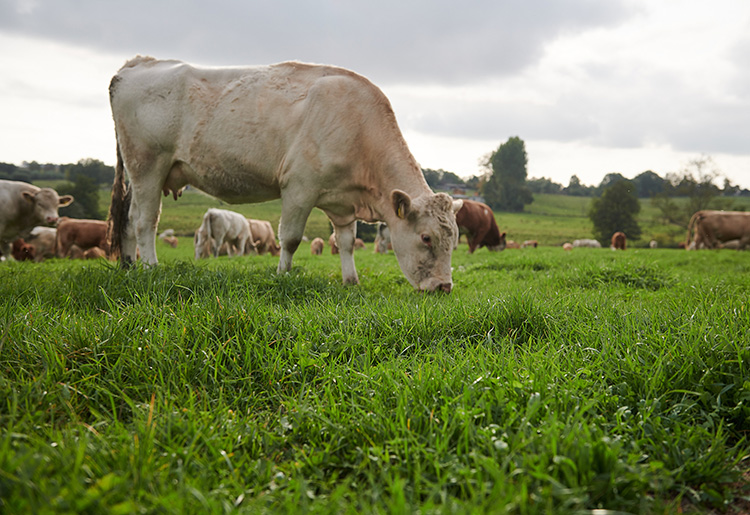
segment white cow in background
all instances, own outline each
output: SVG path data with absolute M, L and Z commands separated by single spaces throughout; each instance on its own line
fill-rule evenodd
M 37 226 L 54 226 L 59 219 L 58 208 L 66 206 L 73 202 L 73 197 L 69 195 L 59 196 L 56 191 L 50 188 L 42 188 L 23 182 L 18 181 L 0 180 L 0 253 L 7 258 L 11 257 L 11 243 L 19 238 L 27 239 L 33 228 Z
M 239 256 L 245 254 L 246 245 L 252 250 L 256 250 L 248 220 L 244 216 L 231 211 L 215 208 L 209 208 L 204 215 L 202 223 L 196 234 L 195 249 L 195 260 L 201 259 L 201 248 L 209 243 L 214 257 L 218 257 L 220 248 L 224 243 L 228 243 L 228 257 Z
M 579 247 L 601 248 L 600 242 L 594 239 L 577 239 L 573 241 L 572 245 L 574 248 Z

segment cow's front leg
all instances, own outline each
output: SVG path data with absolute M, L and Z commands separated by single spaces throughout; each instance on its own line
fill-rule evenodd
M 356 271 L 353 252 L 354 252 L 354 244 L 356 237 L 356 221 L 353 221 L 351 224 L 339 226 L 334 224 L 336 243 L 339 248 L 342 272 L 342 279 L 344 284 L 359 284 L 358 276 Z
M 292 262 L 293 256 L 303 238 L 305 225 L 313 206 L 308 206 L 301 202 L 295 202 L 295 195 L 282 195 L 282 213 L 278 231 L 281 249 L 279 262 L 277 270 L 278 273 L 289 272 L 292 267 Z

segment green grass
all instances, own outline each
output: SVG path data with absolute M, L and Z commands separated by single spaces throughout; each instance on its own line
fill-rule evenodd
M 344 288 L 336 255 L 311 256 L 306 245 L 299 248 L 292 273 L 277 276 L 272 256 L 191 260 L 189 246 L 159 247 L 160 267 L 122 271 L 107 262 L 1 263 L 0 284 L 0 511 L 7 513 L 361 513 L 589 513 L 596 508 L 628 513 L 725 510 L 747 493 L 738 482 L 748 467 L 750 416 L 750 265 L 746 252 L 712 251 L 574 249 L 543 248 L 468 255 L 465 243 L 453 255 L 455 290 L 449 295 L 425 295 L 412 291 L 392 255 L 374 255 L 371 248 L 356 255 L 362 285 Z

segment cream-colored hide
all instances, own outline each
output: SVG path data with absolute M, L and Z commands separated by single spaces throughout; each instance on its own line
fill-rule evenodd
M 110 82 L 110 98 L 117 138 L 118 159 L 110 213 L 113 250 L 121 254 L 123 265 L 135 260 L 137 248 L 144 264 L 156 264 L 155 235 L 161 204 L 161 192 L 175 196 L 188 184 L 228 203 L 252 203 L 281 198 L 282 211 L 278 234 L 281 247 L 278 272 L 290 271 L 293 255 L 302 240 L 306 221 L 314 206 L 324 211 L 332 222 L 340 252 L 343 283 L 358 283 L 353 254 L 357 220 L 386 222 L 391 230 L 394 251 L 409 282 L 417 289 L 451 291 L 450 260 L 457 236 L 453 204 L 449 196 L 432 192 L 403 139 L 387 97 L 365 77 L 338 67 L 290 62 L 258 67 L 201 68 L 176 61 L 164 61 L 138 56 L 125 64 Z M 394 200 L 396 196 L 405 207 L 399 212 Z M 130 179 L 129 191 L 125 186 L 125 173 Z

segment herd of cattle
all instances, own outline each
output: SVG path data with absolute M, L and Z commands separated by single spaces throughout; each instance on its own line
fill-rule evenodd
M 247 219 L 234 212 L 209 208 L 194 236 L 195 257 L 269 252 L 279 256 L 278 273 L 289 271 L 311 210 L 316 207 L 325 212 L 334 229 L 328 244 L 340 257 L 343 283 L 359 283 L 352 252 L 363 245 L 356 238 L 356 222 L 380 223 L 375 252 L 393 251 L 408 282 L 418 290 L 451 292 L 451 257 L 462 233 L 466 235 L 471 254 L 483 246 L 492 251 L 538 245 L 533 239 L 518 244 L 499 231 L 492 210 L 484 204 L 432 192 L 404 140 L 387 97 L 372 82 L 354 72 L 332 66 L 290 62 L 250 67 L 197 67 L 185 63 L 137 56 L 119 69 L 110 82 L 109 95 L 115 127 L 117 158 L 108 222 L 59 219 L 57 209 L 74 201 L 69 195 L 59 196 L 54 190 L 11 181 L 0 181 L 0 248 L 3 258 L 90 257 L 106 256 L 127 266 L 139 258 L 146 266 L 157 265 L 156 234 L 161 208 L 161 193 L 177 198 L 188 184 L 231 205 L 281 199 L 278 245 L 269 222 Z M 701 211 L 692 218 L 686 247 L 698 249 L 734 246 L 742 250 L 750 245 L 750 213 Z M 625 249 L 625 235 L 617 232 L 612 239 L 612 248 Z M 322 239 L 311 241 L 312 252 L 321 251 L 325 243 Z M 584 239 L 564 244 L 564 249 L 589 245 Z M 163 234 L 159 239 L 176 246 L 175 234 Z M 52 233 L 43 228 L 57 226 L 52 247 Z
M 21 182 L 0 180 L 0 197 L 3 206 L 0 210 L 0 252 L 17 260 L 33 260 L 38 262 L 52 257 L 78 259 L 111 258 L 107 222 L 58 217 L 57 208 L 70 204 L 73 200 L 70 196 L 59 197 L 55 191 L 48 188 L 40 188 Z M 229 210 L 212 208 L 206 211 L 200 226 L 195 232 L 193 242 L 196 260 L 211 257 L 270 253 L 279 257 L 280 249 L 271 223 L 264 220 L 250 219 Z M 744 249 L 750 245 L 750 212 L 698 211 L 691 219 L 686 242 L 680 246 L 689 250 L 725 248 Z M 491 208 L 480 202 L 464 199 L 461 207 L 456 213 L 456 221 L 460 235 L 466 235 L 470 254 L 483 246 L 491 251 L 538 246 L 537 240 L 528 240 L 520 244 L 506 238 L 506 232 L 500 232 Z M 378 222 L 374 249 L 375 253 L 387 253 L 392 248 L 388 226 Z M 601 248 L 601 244 L 596 239 L 579 239 L 563 244 L 564 251 L 579 247 Z M 611 249 L 622 250 L 626 249 L 626 235 L 618 231 L 612 235 Z M 166 244 L 176 248 L 178 241 L 173 230 L 167 230 L 157 237 Z M 310 250 L 313 255 L 321 255 L 326 244 L 322 238 L 317 237 L 311 241 Z M 331 233 L 327 243 L 332 254 L 339 254 L 335 233 Z M 354 246 L 355 250 L 367 248 L 363 240 L 356 238 Z

